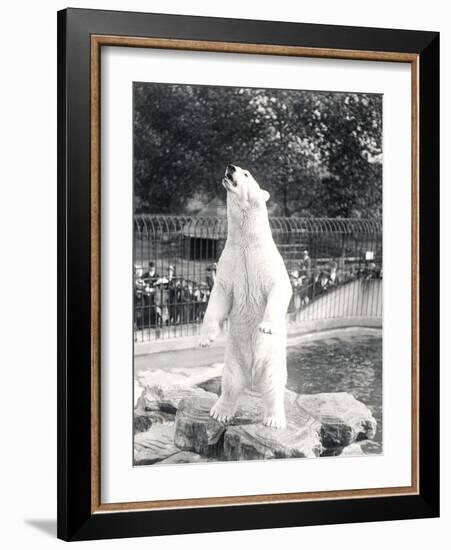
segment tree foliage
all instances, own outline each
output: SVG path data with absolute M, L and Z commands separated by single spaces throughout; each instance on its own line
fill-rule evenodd
M 227 163 L 235 163 L 250 170 L 262 186 L 271 193 L 271 203 L 274 214 L 288 216 L 372 216 L 381 214 L 382 194 L 382 97 L 378 95 L 347 93 L 136 83 L 134 87 L 134 180 L 137 211 L 168 213 L 183 213 L 189 200 L 200 196 L 202 203 L 225 192 L 220 184 Z

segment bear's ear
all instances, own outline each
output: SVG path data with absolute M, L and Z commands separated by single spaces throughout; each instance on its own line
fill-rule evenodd
M 269 191 L 268 193 L 266 190 L 261 190 L 261 192 L 264 202 L 267 202 L 270 197 Z

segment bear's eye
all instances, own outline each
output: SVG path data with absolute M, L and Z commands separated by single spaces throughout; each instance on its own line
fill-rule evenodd
M 248 177 L 249 175 L 250 174 L 246 172 L 244 173 L 245 177 Z

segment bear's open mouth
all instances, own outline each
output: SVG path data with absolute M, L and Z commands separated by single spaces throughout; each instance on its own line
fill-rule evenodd
M 237 187 L 237 184 L 227 173 L 222 180 L 222 183 L 226 190 L 230 190 Z
M 225 189 L 228 190 L 229 190 L 229 181 L 225 176 L 222 180 L 222 184 Z

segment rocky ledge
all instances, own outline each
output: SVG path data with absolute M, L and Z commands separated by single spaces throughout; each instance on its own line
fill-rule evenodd
M 277 430 L 263 426 L 261 422 L 263 416 L 260 395 L 250 392 L 243 396 L 235 418 L 227 425 L 218 422 L 209 416 L 209 412 L 220 391 L 217 380 L 202 384 L 203 387 L 157 386 L 146 387 L 138 400 L 135 410 L 135 464 L 202 462 L 214 460 L 241 460 L 329 456 L 333 455 L 354 456 L 362 453 L 358 442 L 374 439 L 376 431 L 376 421 L 367 407 L 348 393 L 327 393 L 302 395 L 286 390 L 285 401 L 287 429 Z

